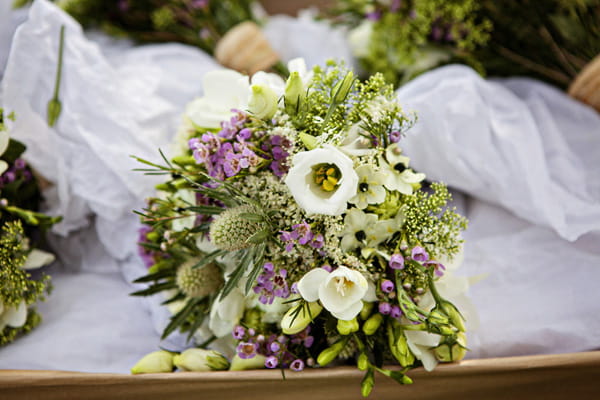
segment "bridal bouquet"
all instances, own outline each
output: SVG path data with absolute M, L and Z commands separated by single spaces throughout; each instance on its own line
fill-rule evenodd
M 5 129 L 3 111 L 0 107 L 0 283 L 0 346 L 7 344 L 15 339 L 18 335 L 27 333 L 40 323 L 41 318 L 35 309 L 35 304 L 43 298 L 50 291 L 49 276 L 42 275 L 35 281 L 27 270 L 35 269 L 50 263 L 55 259 L 53 255 L 35 247 L 40 241 L 40 230 L 46 229 L 59 220 L 37 212 L 40 196 L 38 184 L 26 162 L 20 157 L 26 146 L 10 138 Z M 14 118 L 11 114 L 7 118 Z
M 259 73 L 249 78 L 231 70 L 213 71 L 204 78 L 205 96 L 189 104 L 179 137 L 178 155 L 162 165 L 143 160 L 145 173 L 166 175 L 169 180 L 159 185 L 159 196 L 149 199 L 147 208 L 140 213 L 143 223 L 139 245 L 149 273 L 136 281 L 150 286 L 133 294 L 146 296 L 161 293 L 173 315 L 162 337 L 179 329 L 202 348 L 236 349 L 231 364 L 221 353 L 195 348 L 176 354 L 166 351 L 151 353 L 133 368 L 133 373 L 184 370 L 275 368 L 296 370 L 352 361 L 365 373 L 361 393 L 369 395 L 377 371 L 402 383 L 412 382 L 405 372 L 420 365 L 431 371 L 439 361 L 461 360 L 465 353 L 465 320 L 450 298 L 463 295 L 467 285 L 450 271 L 462 252 L 461 230 L 466 228 L 466 220 L 447 205 L 451 195 L 442 183 L 425 183 L 425 175 L 410 169 L 409 158 L 402 151 L 402 138 L 415 120 L 395 101 L 392 87 L 378 74 L 361 83 L 344 66 L 332 62 L 308 71 L 302 60 L 294 60 L 288 67 L 291 73 L 286 82 L 274 75 Z M 383 366 L 396 363 L 400 367 L 389 369 Z
M 408 1 L 394 0 L 337 0 L 328 15 L 334 22 L 343 24 L 351 28 L 348 37 L 351 48 L 361 65 L 367 73 L 381 72 L 387 80 L 397 85 L 403 84 L 420 74 L 438 66 L 455 62 L 467 64 L 482 72 L 481 63 L 472 55 L 473 51 L 487 42 L 491 26 L 490 22 L 477 14 L 480 8 L 479 2 L 475 0 L 446 1 L 442 0 L 412 0 Z

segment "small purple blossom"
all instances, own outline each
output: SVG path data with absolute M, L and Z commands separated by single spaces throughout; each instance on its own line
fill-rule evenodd
M 400 307 L 395 305 L 391 308 L 390 315 L 393 318 L 399 319 L 402 315 L 402 312 L 400 308 Z
M 266 358 L 265 363 L 265 367 L 268 368 L 272 369 L 277 367 L 278 363 L 279 363 L 277 357 L 273 356 L 270 356 Z
M 380 283 L 381 290 L 385 293 L 390 293 L 394 290 L 395 286 L 393 282 L 390 280 L 385 280 Z
M 444 265 L 437 261 L 430 260 L 422 264 L 426 267 L 430 267 L 434 269 L 434 271 L 435 275 L 439 277 L 443 276 L 444 272 L 447 269 Z
M 295 359 L 290 365 L 290 369 L 296 372 L 299 372 L 303 370 L 305 365 L 303 360 L 299 359 Z
M 244 342 L 240 342 L 236 349 L 237 353 L 237 354 L 240 358 L 245 359 L 249 359 L 255 357 L 257 353 L 257 345 L 256 343 Z
M 401 132 L 397 131 L 393 131 L 389 134 L 389 138 L 390 142 L 395 143 L 399 142 L 399 139 L 400 141 L 402 135 Z
M 411 254 L 411 258 L 416 261 L 420 262 L 424 262 L 429 260 L 429 256 L 425 249 L 419 246 L 416 246 L 412 249 Z
M 370 12 L 366 14 L 366 17 L 368 20 L 375 21 L 375 22 L 380 20 L 382 16 L 382 14 L 380 10 L 375 10 L 377 11 Z
M 404 268 L 404 258 L 402 254 L 396 253 L 390 257 L 389 263 L 389 267 L 395 270 L 402 269 Z
M 274 341 L 268 346 L 269 350 L 275 353 L 279 352 L 281 349 L 281 345 L 276 341 Z
M 22 170 L 25 169 L 26 165 L 26 161 L 21 158 L 17 158 L 14 162 L 13 167 L 18 170 Z
M 240 340 L 245 336 L 246 332 L 245 328 L 239 325 L 235 327 L 232 333 L 232 335 L 235 339 Z
M 302 245 L 304 245 L 308 243 L 313 237 L 314 236 L 311 230 L 311 228 L 309 224 L 305 222 L 302 222 L 302 223 L 294 225 L 292 227 L 297 234 L 298 236 L 298 243 Z
M 386 302 L 380 302 L 378 308 L 380 314 L 385 315 L 389 315 L 391 311 L 392 308 L 390 304 Z
M 329 272 L 332 272 L 333 270 L 332 266 L 328 264 L 325 264 L 321 266 L 321 268 Z
M 265 263 L 263 267 L 263 272 L 257 278 L 257 284 L 253 289 L 254 292 L 259 295 L 259 301 L 264 304 L 272 304 L 275 297 L 286 298 L 290 297 L 290 290 L 286 279 L 287 277 L 287 270 L 282 268 L 277 272 L 275 272 L 275 266 L 271 263 Z

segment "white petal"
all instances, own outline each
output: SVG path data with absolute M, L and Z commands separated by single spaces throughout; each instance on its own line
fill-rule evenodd
M 346 309 L 340 312 L 331 312 L 332 315 L 336 318 L 340 320 L 344 320 L 347 321 L 351 320 L 357 316 L 360 312 L 361 311 L 363 306 L 363 302 L 361 301 L 355 302 L 357 303 L 352 304 Z
M 368 284 L 368 288 L 363 298 L 364 301 L 369 302 L 373 302 L 377 301 L 377 297 L 375 284 L 370 280 L 367 280 Z
M 24 325 L 27 319 L 27 306 L 25 302 L 21 302 L 17 307 L 7 307 L 4 312 L 1 318 L 3 323 L 14 328 L 20 327 Z
M 357 271 L 352 270 L 346 267 L 342 266 L 330 273 L 324 283 L 319 288 L 319 298 L 324 307 L 331 312 L 341 312 L 345 310 L 351 305 L 357 302 L 363 298 L 368 288 L 368 284 L 365 278 Z M 350 281 L 343 286 L 343 291 L 338 290 L 337 283 L 338 277 Z
M 7 131 L 0 131 L 0 155 L 2 155 L 6 150 L 9 144 L 10 139 L 9 135 Z
M 417 345 L 427 347 L 434 347 L 438 345 L 440 339 L 440 335 L 422 331 L 409 331 L 405 331 L 408 342 L 412 342 Z
M 424 173 L 416 173 L 410 169 L 406 169 L 408 170 L 403 171 L 401 175 L 404 182 L 411 183 L 418 183 L 424 180 L 426 176 L 425 175 Z
M 433 351 L 428 349 L 423 349 L 420 360 L 423 364 L 424 369 L 429 372 L 434 370 L 438 363 L 438 361 L 436 357 L 435 356 Z
M 227 109 L 245 107 L 247 103 L 250 92 L 250 86 L 248 77 L 232 70 L 224 69 L 207 72 L 203 79 L 204 96 L 211 101 L 213 107 L 218 107 L 221 109 Z
M 8 165 L 4 160 L 0 160 L 0 174 L 2 174 L 8 169 Z M 1 152 L 0 154 L 1 156 Z
M 22 268 L 27 270 L 28 269 L 33 269 L 38 268 L 51 263 L 55 260 L 55 256 L 51 253 L 41 250 L 37 249 L 33 249 L 28 255 L 26 260 Z
M 226 320 L 235 321 L 239 320 L 243 314 L 244 304 L 245 299 L 241 291 L 237 289 L 235 289 L 227 295 L 227 297 L 219 303 L 219 309 L 218 313 L 219 317 Z
M 315 268 L 307 273 L 302 277 L 298 283 L 298 290 L 300 294 L 306 301 L 311 302 L 317 301 L 319 298 L 319 288 L 329 275 L 329 272 L 322 268 Z

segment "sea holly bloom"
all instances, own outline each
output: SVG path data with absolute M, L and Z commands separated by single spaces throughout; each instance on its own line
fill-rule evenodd
M 413 184 L 419 183 L 425 179 L 425 174 L 421 173 L 416 173 L 408 168 L 410 158 L 401 155 L 401 148 L 395 143 L 387 147 L 385 161 L 382 156 L 379 159 L 380 166 L 385 173 L 386 178 L 383 185 L 389 190 L 396 191 L 406 195 L 412 195 L 413 191 Z
M 325 145 L 321 148 L 296 154 L 293 159 L 293 165 L 285 179 L 286 184 L 299 207 L 309 214 L 340 215 L 346 210 L 348 200 L 355 195 L 358 182 L 358 177 L 353 167 L 353 161 L 336 148 L 330 145 Z
M 356 317 L 361 310 L 363 305 L 362 301 L 368 293 L 368 282 L 364 276 L 359 272 L 343 266 L 337 267 L 337 269 L 330 273 L 322 268 L 317 268 L 310 271 L 298 282 L 298 289 L 300 294 L 306 301 L 313 302 L 319 300 L 325 309 L 327 309 L 335 317 L 342 320 L 350 320 Z
M 380 204 L 386 199 L 386 191 L 383 185 L 385 179 L 384 175 L 374 170 L 370 165 L 362 165 L 355 169 L 358 176 L 358 190 L 354 197 L 348 200 L 350 203 L 355 204 L 358 209 L 365 209 L 370 204 Z

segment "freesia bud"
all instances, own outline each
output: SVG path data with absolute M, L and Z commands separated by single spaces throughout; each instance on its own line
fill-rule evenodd
M 172 372 L 173 368 L 173 353 L 166 351 L 162 350 L 160 351 L 156 351 L 146 355 L 135 364 L 131 369 L 131 374 L 155 373 L 168 372 Z
M 324 366 L 328 364 L 336 358 L 340 353 L 343 349 L 347 342 L 346 340 L 340 340 L 328 348 L 322 351 L 318 356 L 317 361 L 319 365 Z
M 297 71 L 292 71 L 287 81 L 284 95 L 285 109 L 286 113 L 290 115 L 296 115 L 302 107 L 302 103 L 306 95 L 303 83 L 301 77 Z
M 361 319 L 366 320 L 370 315 L 374 306 L 374 302 L 369 302 L 365 301 L 364 303 L 363 301 L 363 306 L 361 310 L 359 316 L 360 314 Z
M 173 364 L 179 369 L 185 371 L 203 371 L 226 370 L 229 368 L 229 362 L 223 355 L 215 351 L 196 348 L 192 348 L 186 350 L 180 354 L 173 357 Z
M 337 83 L 334 87 L 332 91 L 332 103 L 336 104 L 340 104 L 344 102 L 349 94 L 355 81 L 354 75 L 352 71 L 349 71 L 344 77 L 344 78 Z
M 248 111 L 256 117 L 262 120 L 269 120 L 275 115 L 278 105 L 278 96 L 273 90 L 266 86 L 258 85 L 253 85 L 250 99 L 248 103 Z
M 358 358 L 357 361 L 357 368 L 362 371 L 366 370 L 368 368 L 369 362 L 368 357 L 365 353 L 361 353 Z
M 442 362 L 447 362 L 460 361 L 465 357 L 467 349 L 466 346 L 466 336 L 463 332 L 459 332 L 455 338 L 448 338 L 443 342 L 438 345 L 434 350 L 435 355 L 438 360 Z
M 292 308 L 286 312 L 281 321 L 282 332 L 285 334 L 295 334 L 300 332 L 306 328 L 314 318 L 318 316 L 322 310 L 322 306 L 315 302 L 309 302 Z M 302 308 L 298 311 L 298 307 Z
M 450 323 L 448 318 L 442 310 L 436 307 L 429 314 L 428 319 L 430 323 L 438 325 L 442 325 Z
M 337 325 L 337 329 L 340 334 L 345 336 L 350 334 L 359 330 L 359 326 L 358 322 L 356 318 L 351 319 L 353 320 L 338 320 Z
M 256 354 L 254 357 L 246 359 L 241 358 L 236 354 L 232 359 L 231 364 L 229 370 L 232 371 L 238 371 L 254 369 L 261 369 L 265 368 L 266 357 L 260 354 Z
M 377 313 L 373 315 L 363 324 L 363 329 L 362 327 L 363 332 L 367 335 L 371 335 L 375 333 L 380 326 L 383 321 L 383 317 L 381 314 Z
M 465 332 L 466 328 L 464 324 L 464 320 L 461 314 L 455 306 L 452 303 L 446 302 L 443 305 L 444 310 L 448 316 L 452 324 L 461 332 Z

